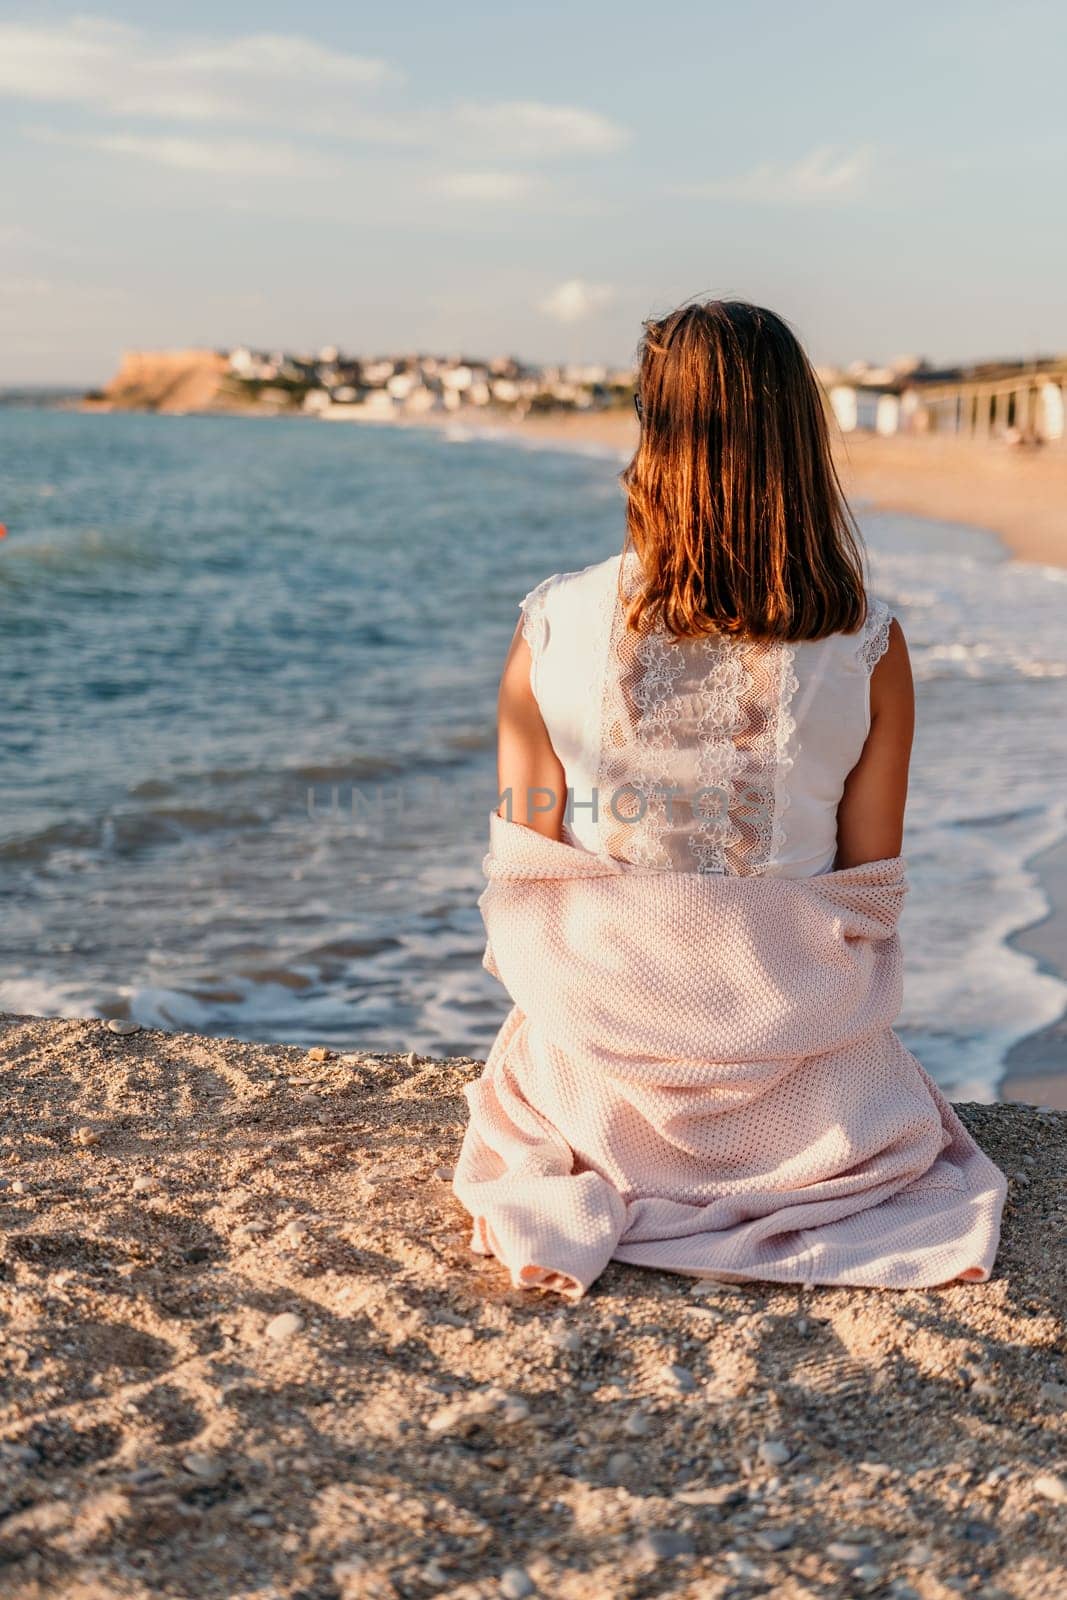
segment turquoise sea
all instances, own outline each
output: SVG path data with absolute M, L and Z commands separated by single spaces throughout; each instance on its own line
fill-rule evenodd
M 623 506 L 612 455 L 525 447 L 466 430 L 336 427 L 303 419 L 99 415 L 8 406 L 0 415 L 0 629 L 6 685 L 0 721 L 0 1008 L 49 1015 L 126 1015 L 165 1028 L 340 1046 L 484 1054 L 508 1002 L 481 965 L 482 929 L 476 903 L 495 787 L 494 722 L 496 682 L 522 594 L 548 573 L 581 567 L 620 548 Z M 903 924 L 907 978 L 901 1034 L 955 1096 L 992 1096 L 1007 1048 L 1064 1012 L 1067 987 L 1005 941 L 1048 908 L 1028 860 L 1067 831 L 1067 720 L 1064 716 L 1066 572 L 1008 562 L 991 536 L 882 514 L 864 518 L 874 590 L 894 606 L 909 638 L 920 697 L 907 847 L 912 887 Z

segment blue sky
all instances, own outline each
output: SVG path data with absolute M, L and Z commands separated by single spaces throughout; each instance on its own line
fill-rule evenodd
M 944 360 L 1067 349 L 1067 95 L 1067 9 L 1062 4 L 764 3 L 541 3 L 536 8 L 453 2 L 204 5 L 0 3 L 0 383 L 103 381 L 123 347 L 250 344 L 516 353 L 535 359 L 630 359 L 644 317 L 693 294 L 737 294 L 772 305 L 790 319 L 820 362 L 922 353 Z

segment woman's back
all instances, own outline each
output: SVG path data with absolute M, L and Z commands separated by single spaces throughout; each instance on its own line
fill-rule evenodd
M 907 889 L 901 848 L 915 702 L 903 631 L 865 587 L 861 545 L 833 467 L 823 393 L 802 348 L 780 317 L 742 302 L 706 302 L 645 324 L 635 399 L 641 439 L 623 475 L 627 528 L 621 556 L 547 579 L 526 595 L 503 669 L 498 702 L 498 809 L 490 821 L 483 964 L 505 984 L 513 1001 L 479 1080 L 466 1090 L 472 1111 L 453 1186 L 473 1217 L 472 1247 L 506 1262 L 513 1284 L 580 1297 L 611 1259 L 702 1276 L 915 1287 L 989 1276 L 1006 1184 L 891 1029 L 900 1000 L 899 911 Z
M 868 616 L 860 631 L 786 643 L 719 634 L 676 639 L 661 625 L 643 620 L 637 633 L 625 626 L 623 598 L 634 592 L 641 566 L 633 550 L 578 571 L 550 576 L 522 600 L 523 633 L 531 652 L 531 686 L 568 786 L 565 833 L 573 844 L 631 862 L 699 872 L 796 877 L 813 876 L 833 868 L 837 843 L 837 814 L 846 779 L 858 761 L 870 728 L 870 674 L 887 647 L 891 617 L 885 603 L 868 598 Z

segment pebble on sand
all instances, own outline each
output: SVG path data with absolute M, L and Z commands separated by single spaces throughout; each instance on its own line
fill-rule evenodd
M 776 1552 L 788 1549 L 795 1541 L 795 1534 L 793 1528 L 781 1527 L 771 1527 L 760 1531 L 755 1534 L 755 1542 L 763 1549 L 769 1552 Z
M 142 1031 L 141 1025 L 132 1019 L 114 1018 L 108 1020 L 106 1026 L 111 1033 L 120 1036 L 128 1036 Z
M 739 1484 L 729 1483 L 708 1487 L 680 1490 L 673 1496 L 679 1503 L 692 1506 L 727 1507 L 740 1504 L 747 1499 L 747 1491 Z
M 89 1147 L 99 1143 L 99 1134 L 86 1125 L 75 1130 L 73 1137 L 75 1143 L 84 1147 Z
M 641 1411 L 635 1411 L 626 1418 L 623 1424 L 623 1431 L 630 1437 L 645 1437 L 652 1431 L 652 1419 L 645 1413 Z
M 446 1404 L 433 1413 L 426 1423 L 427 1432 L 434 1436 L 447 1436 L 466 1437 L 482 1425 L 497 1408 L 498 1402 L 494 1396 L 485 1392 L 466 1394 L 462 1399 Z
M 549 1331 L 549 1342 L 554 1349 L 566 1353 L 577 1353 L 582 1349 L 583 1341 L 578 1331 L 563 1324 L 558 1324 Z
M 761 1462 L 767 1467 L 780 1467 L 789 1461 L 793 1453 L 789 1446 L 783 1441 L 778 1439 L 769 1439 L 761 1442 L 757 1448 L 757 1453 Z
M 303 1319 L 294 1313 L 288 1312 L 279 1314 L 268 1323 L 265 1330 L 265 1336 L 273 1342 L 284 1342 L 301 1331 L 304 1326 Z
M 691 1536 L 683 1531 L 664 1529 L 654 1529 L 645 1533 L 638 1542 L 637 1549 L 640 1555 L 655 1561 L 672 1560 L 682 1556 L 693 1554 L 695 1548 Z
M 763 1570 L 741 1553 L 732 1550 L 725 1552 L 722 1559 L 724 1567 L 732 1576 L 740 1579 L 757 1580 L 762 1578 Z
M 1034 1478 L 1032 1486 L 1033 1491 L 1042 1498 L 1059 1505 L 1067 1504 L 1067 1478 L 1057 1474 L 1047 1473 Z
M 500 1592 L 504 1600 L 526 1600 L 535 1593 L 535 1585 L 524 1568 L 511 1565 L 501 1573 L 500 1584 Z
M 660 1377 L 672 1387 L 683 1393 L 692 1393 L 697 1387 L 697 1383 L 691 1371 L 683 1366 L 672 1364 L 666 1364 L 660 1370 Z
M 826 1555 L 831 1560 L 852 1566 L 870 1563 L 876 1552 L 873 1546 L 865 1543 L 847 1540 L 840 1540 L 830 1543 L 826 1548 Z

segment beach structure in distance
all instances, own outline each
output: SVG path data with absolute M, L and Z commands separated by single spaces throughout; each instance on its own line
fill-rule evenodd
M 933 368 L 917 358 L 906 358 L 887 367 L 873 367 L 860 361 L 844 372 L 824 368 L 818 373 L 841 431 L 871 431 L 885 435 L 902 432 L 1041 443 L 1063 441 L 1067 390 L 1067 357 L 1005 360 L 951 368 Z
M 591 362 L 536 366 L 509 355 L 486 358 L 416 354 L 353 356 L 330 345 L 313 354 L 236 347 L 229 350 L 127 351 L 112 382 L 85 397 L 90 406 L 106 409 L 296 412 L 331 421 L 399 421 L 474 412 L 514 417 L 612 411 L 632 405 L 633 371 Z M 993 361 L 969 366 L 935 367 L 919 357 L 904 357 L 884 367 L 858 361 L 846 369 L 821 367 L 817 373 L 838 426 L 843 433 L 915 434 L 1034 443 L 1063 443 L 1067 410 L 1067 356 Z

